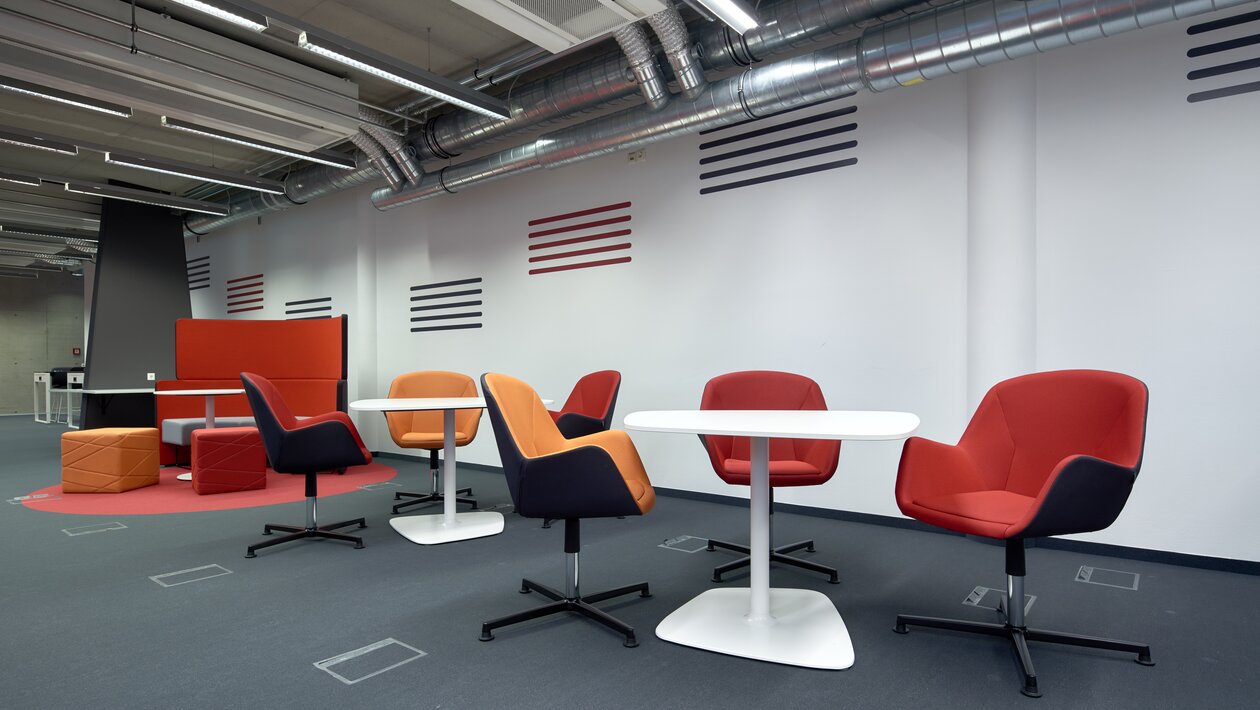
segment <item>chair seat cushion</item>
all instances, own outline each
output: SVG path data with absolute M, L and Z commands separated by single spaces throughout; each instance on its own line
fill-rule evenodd
M 913 516 L 926 522 L 960 532 L 1001 539 L 1009 538 L 1012 527 L 1024 520 L 1036 502 L 1036 498 L 1002 490 L 986 490 L 915 499 L 913 503 L 925 517 Z
M 813 485 L 819 484 L 827 480 L 818 468 L 802 461 L 794 460 L 771 460 L 769 464 L 770 486 L 781 487 Z M 749 485 L 751 477 L 751 464 L 749 460 L 739 459 L 726 459 L 723 463 L 722 479 L 732 485 Z
M 206 419 L 202 417 L 192 417 L 190 418 L 172 418 L 163 420 L 161 424 L 161 439 L 163 443 L 179 446 L 190 446 L 192 431 L 206 428 Z M 226 416 L 224 417 L 215 417 L 216 428 L 237 427 L 251 427 L 256 425 L 253 417 L 237 416 Z
M 397 443 L 405 448 L 441 449 L 444 445 L 443 432 L 410 432 L 402 435 Z M 456 430 L 455 435 L 455 446 L 464 446 L 472 440 L 472 436 L 465 432 Z

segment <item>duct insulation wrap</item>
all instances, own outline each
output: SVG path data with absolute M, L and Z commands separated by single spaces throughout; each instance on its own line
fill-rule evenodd
M 682 95 L 685 99 L 692 100 L 705 90 L 706 82 L 703 71 L 693 56 L 687 28 L 681 16 L 676 9 L 671 7 L 648 17 L 648 22 L 661 42 L 666 57 L 672 69 Z
M 637 22 L 623 26 L 613 34 L 624 52 L 643 95 L 646 104 L 650 110 L 659 110 L 669 101 L 669 94 L 662 79 L 652 50 L 645 31 Z
M 361 105 L 358 110 L 363 122 L 359 128 L 378 143 L 389 155 L 408 181 L 414 184 L 418 182 L 423 173 L 416 158 L 414 149 L 404 141 L 405 140 L 382 126 L 388 125 L 388 117 L 384 114 L 366 106 Z
M 389 183 L 391 189 L 397 191 L 404 187 L 406 183 L 406 179 L 380 144 L 369 134 L 365 130 L 361 129 L 351 136 L 351 141 L 367 156 L 369 161 Z
M 716 82 L 694 103 L 674 102 L 657 113 L 637 107 L 539 137 L 535 142 L 442 170 L 440 178 L 397 193 L 376 189 L 371 198 L 377 209 L 389 209 L 459 190 L 464 187 L 546 167 L 551 168 L 738 121 L 763 116 L 830 99 L 864 88 L 876 91 L 913 84 L 976 67 L 1253 1 L 1249 0 L 975 0 L 914 15 L 867 29 L 860 38 L 809 54 L 751 68 L 739 76 Z

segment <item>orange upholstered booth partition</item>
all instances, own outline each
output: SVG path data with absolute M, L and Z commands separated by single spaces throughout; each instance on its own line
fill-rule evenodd
M 273 381 L 296 416 L 313 415 L 346 408 L 346 315 L 327 319 L 290 321 L 181 319 L 176 322 L 176 380 L 157 381 L 156 390 L 242 388 L 240 373 L 244 371 L 257 373 Z M 156 400 L 157 426 L 160 430 L 164 419 L 205 416 L 204 398 L 189 396 L 158 396 Z M 252 416 L 245 395 L 216 397 L 215 417 Z M 163 442 L 160 453 L 162 465 L 176 463 L 176 447 Z

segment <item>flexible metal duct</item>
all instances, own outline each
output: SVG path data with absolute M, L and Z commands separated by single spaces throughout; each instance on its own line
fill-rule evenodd
M 875 91 L 911 84 L 985 65 L 1253 1 L 1249 0 L 976 0 L 936 9 L 867 29 L 861 38 L 809 54 L 748 69 L 739 76 L 716 82 L 695 103 L 674 102 L 655 114 L 638 107 L 540 137 L 537 141 L 446 169 L 399 193 L 376 190 L 371 199 L 378 209 L 389 209 L 455 191 L 464 187 L 542 168 L 552 168 L 745 119 L 754 118 L 837 97 L 864 88 Z
M 661 77 L 658 65 L 646 33 L 639 23 L 631 23 L 620 28 L 614 33 L 614 37 L 625 54 L 636 81 L 650 110 L 658 110 L 668 102 L 669 94 Z
M 406 185 L 406 178 L 397 167 L 381 145 L 365 129 L 361 129 L 350 137 L 355 146 L 363 152 L 370 162 L 387 181 L 391 189 L 398 191 Z
M 365 106 L 360 106 L 359 113 L 364 122 L 359 129 L 375 140 L 389 155 L 408 181 L 414 184 L 419 182 L 423 172 L 416 158 L 415 150 L 400 137 L 382 128 L 377 124 L 388 119 L 385 114 Z
M 663 50 L 672 69 L 682 95 L 685 99 L 692 100 L 702 93 L 707 83 L 702 70 L 693 56 L 687 28 L 681 16 L 675 8 L 669 8 L 648 17 L 648 22 L 661 42 Z

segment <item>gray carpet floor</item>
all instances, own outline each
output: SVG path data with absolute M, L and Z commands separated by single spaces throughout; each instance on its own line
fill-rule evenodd
M 818 590 L 831 597 L 848 626 L 858 656 L 854 668 L 839 672 L 795 668 L 710 653 L 661 641 L 651 631 L 668 613 L 713 585 L 710 570 L 734 553 L 675 550 L 661 545 L 682 536 L 747 539 L 747 511 L 736 506 L 666 497 L 645 517 L 584 522 L 583 592 L 648 580 L 655 596 L 607 601 L 600 606 L 639 629 L 640 647 L 623 649 L 618 635 L 578 617 L 553 617 L 498 631 L 490 643 L 479 642 L 480 621 L 540 604 L 539 596 L 517 594 L 521 576 L 561 587 L 564 567 L 561 524 L 549 530 L 506 509 L 506 530 L 498 536 L 439 546 L 414 546 L 388 526 L 391 488 L 335 496 L 320 502 L 321 521 L 368 516 L 364 550 L 334 541 L 302 541 L 243 557 L 265 522 L 301 522 L 302 504 L 176 515 L 70 516 L 0 504 L 0 593 L 5 617 L 0 639 L 0 708 L 653 708 L 816 707 L 877 708 L 1260 708 L 1260 685 L 1253 666 L 1260 629 L 1260 577 L 1043 549 L 1029 550 L 1030 626 L 1144 641 L 1152 645 L 1156 667 L 1140 667 L 1129 655 L 1032 644 L 1044 698 L 1025 699 L 1010 645 L 999 639 L 920 629 L 902 637 L 890 631 L 898 611 L 992 621 L 995 612 L 962 603 L 975 587 L 1003 587 L 1003 550 L 962 537 L 780 513 L 776 518 L 776 542 L 815 538 L 814 559 L 841 569 L 841 585 L 793 568 L 773 567 L 772 585 Z M 59 481 L 59 427 L 35 424 L 25 417 L 0 417 L 0 499 L 10 499 Z M 459 482 L 472 486 L 483 507 L 510 503 L 501 474 L 463 469 Z M 1081 566 L 1138 574 L 1137 591 L 1076 581 Z M 164 588 L 149 577 L 216 564 L 219 576 Z M 423 489 L 420 461 L 387 460 L 409 489 Z M 126 528 L 71 537 L 63 529 L 115 521 Z M 314 664 L 386 641 L 379 647 L 322 669 Z M 735 574 L 727 584 L 747 585 L 747 574 Z

